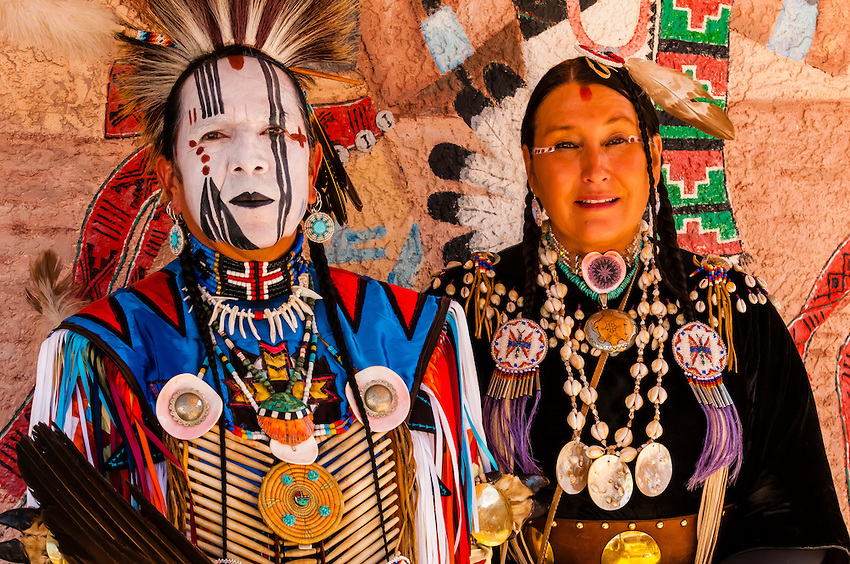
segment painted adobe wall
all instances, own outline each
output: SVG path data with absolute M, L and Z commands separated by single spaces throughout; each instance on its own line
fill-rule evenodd
M 361 56 L 350 76 L 360 81 L 357 87 L 321 80 L 310 91 L 311 101 L 352 119 L 356 126 L 339 136 L 349 156 L 347 168 L 362 193 L 365 210 L 335 236 L 329 252 L 331 261 L 378 278 L 419 287 L 448 259 L 472 249 L 496 249 L 519 240 L 524 177 L 519 156 L 518 128 L 529 89 L 549 66 L 570 55 L 576 41 L 619 48 L 625 56 L 651 56 L 668 65 L 691 70 L 727 108 L 737 128 L 737 140 L 725 143 L 704 139 L 675 121 L 664 120 L 666 174 L 679 213 L 681 244 L 700 251 L 731 255 L 765 280 L 783 306 L 781 312 L 806 356 L 836 484 L 847 515 L 846 441 L 840 401 L 850 387 L 850 314 L 844 297 L 850 288 L 850 230 L 847 226 L 850 152 L 850 46 L 845 39 L 850 10 L 842 0 L 721 0 L 561 0 L 541 4 L 530 0 L 361 0 Z M 80 225 L 103 180 L 136 148 L 134 139 L 103 139 L 111 56 L 92 61 L 71 61 L 31 49 L 0 45 L 0 297 L 7 311 L 0 329 L 0 425 L 13 421 L 32 388 L 39 343 L 45 334 L 22 297 L 29 262 L 41 249 L 54 248 L 69 265 L 74 261 Z M 0 507 L 16 503 L 22 491 L 7 467 L 14 465 L 9 446 L 22 425 L 7 427 L 0 444 Z M 339 104 L 356 100 L 369 107 L 357 116 Z

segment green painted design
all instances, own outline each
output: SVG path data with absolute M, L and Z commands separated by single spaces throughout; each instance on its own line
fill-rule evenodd
M 664 170 L 665 182 L 668 188 L 669 196 L 671 203 L 674 208 L 684 206 L 706 204 L 713 204 L 724 203 L 728 201 L 725 185 L 725 174 L 724 170 L 708 170 L 708 182 L 696 185 L 697 190 L 696 197 L 682 197 L 681 191 L 676 184 L 672 182 L 667 178 L 666 169 Z
M 662 138 L 667 139 L 713 139 L 715 138 L 689 125 L 672 126 L 660 125 L 660 131 Z
M 726 211 L 720 212 L 707 212 L 702 214 L 686 215 L 674 215 L 675 226 L 677 231 L 684 232 L 684 221 L 693 218 L 700 218 L 702 229 L 706 231 L 716 229 L 719 233 L 721 241 L 739 240 L 739 235 L 731 212 Z
M 679 9 L 674 6 L 674 0 L 662 0 L 662 5 L 660 31 L 660 37 L 666 39 L 676 39 L 700 43 L 708 43 L 716 45 L 728 45 L 729 39 L 729 24 L 730 6 L 721 6 L 719 19 L 705 18 L 705 31 L 701 31 L 689 29 L 690 11 L 685 9 Z

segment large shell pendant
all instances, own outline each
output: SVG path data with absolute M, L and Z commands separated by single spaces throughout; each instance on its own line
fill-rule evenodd
M 637 333 L 637 326 L 628 314 L 612 309 L 604 309 L 591 315 L 585 324 L 584 329 L 587 341 L 594 347 L 606 353 L 618 353 L 627 350 L 635 341 Z
M 630 468 L 616 455 L 608 454 L 600 457 L 591 465 L 588 475 L 588 490 L 592 500 L 599 507 L 605 510 L 611 511 L 619 509 L 626 505 L 630 499 L 633 491 L 634 483 Z
M 635 478 L 637 486 L 640 492 L 649 497 L 654 497 L 665 491 L 672 478 L 672 460 L 669 450 L 660 443 L 652 443 L 643 448 L 637 459 L 635 470 Z
M 588 474 L 591 462 L 590 458 L 586 455 L 586 447 L 578 440 L 573 440 L 565 445 L 561 450 L 558 457 L 556 465 L 556 475 L 558 482 L 563 490 L 569 494 L 576 494 L 582 491 L 588 483 Z

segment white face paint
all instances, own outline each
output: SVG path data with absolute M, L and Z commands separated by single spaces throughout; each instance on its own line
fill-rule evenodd
M 295 85 L 283 71 L 268 62 L 250 57 L 232 56 L 203 64 L 180 88 L 180 113 L 175 151 L 175 162 L 181 174 L 185 203 L 194 222 L 211 241 L 225 243 L 242 250 L 264 249 L 293 234 L 306 209 L 310 187 L 309 174 L 310 151 Z

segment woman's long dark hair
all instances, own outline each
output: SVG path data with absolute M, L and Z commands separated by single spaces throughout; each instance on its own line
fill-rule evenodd
M 623 96 L 631 102 L 637 114 L 647 165 L 647 172 L 650 186 L 649 209 L 658 236 L 654 241 L 657 266 L 663 275 L 661 284 L 680 304 L 686 319 L 693 319 L 694 314 L 686 283 L 686 277 L 677 240 L 672 208 L 667 189 L 662 177 L 654 179 L 650 140 L 660 132 L 659 120 L 651 100 L 631 78 L 625 69 L 610 68 L 611 74 L 609 78 L 604 78 L 591 67 L 585 56 L 565 61 L 551 68 L 540 81 L 531 94 L 521 126 L 521 144 L 530 151 L 534 144 L 536 114 L 541 103 L 553 90 L 565 84 L 576 83 L 581 85 L 598 84 L 610 88 Z M 525 284 L 523 292 L 523 315 L 527 317 L 532 315 L 534 305 L 533 300 L 537 268 L 538 245 L 542 234 L 540 229 L 533 220 L 530 207 L 533 196 L 530 190 L 526 195 L 522 246 L 525 270 Z M 651 189 L 654 183 L 657 188 L 658 203 L 655 198 L 656 190 Z

